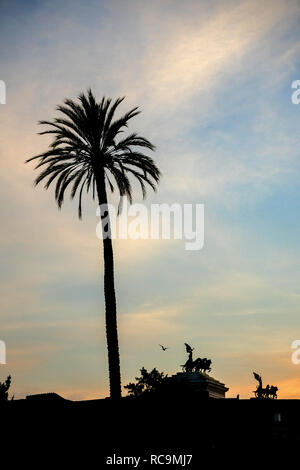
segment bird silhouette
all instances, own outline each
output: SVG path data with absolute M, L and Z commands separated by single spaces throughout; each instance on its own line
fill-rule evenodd
M 168 347 L 164 347 L 163 345 L 159 344 L 159 346 L 163 349 L 161 350 L 165 351 L 170 348 Z
M 193 352 L 194 348 L 192 348 L 189 344 L 185 343 L 184 343 L 186 347 L 186 352 L 189 353 Z

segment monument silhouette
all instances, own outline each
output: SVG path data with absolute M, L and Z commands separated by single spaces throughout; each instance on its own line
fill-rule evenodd
M 230 389 L 221 382 L 210 376 L 207 372 L 211 372 L 211 367 L 212 363 L 211 359 L 206 358 L 199 358 L 193 359 L 193 353 L 194 349 L 188 344 L 184 342 L 188 357 L 187 361 L 182 365 L 182 372 L 178 372 L 170 378 L 175 385 L 181 386 L 191 393 L 196 394 L 204 398 L 225 398 L 225 394 Z

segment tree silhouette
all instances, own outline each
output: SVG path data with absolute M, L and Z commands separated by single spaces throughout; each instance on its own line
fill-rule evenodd
M 109 369 L 110 389 L 110 397 L 115 398 L 121 397 L 121 382 L 117 322 L 116 302 L 114 280 L 114 264 L 110 222 L 107 205 L 107 186 L 112 193 L 117 186 L 120 196 L 127 196 L 132 203 L 132 188 L 129 177 L 133 176 L 140 184 L 143 196 L 146 197 L 146 183 L 155 191 L 160 177 L 160 172 L 152 158 L 144 154 L 140 149 L 154 150 L 156 148 L 147 140 L 134 132 L 120 139 L 120 135 L 128 126 L 128 121 L 141 112 L 135 107 L 119 118 L 114 118 L 116 110 L 124 98 L 118 98 L 113 102 L 103 97 L 101 102 L 97 102 L 90 88 L 86 93 L 80 94 L 77 102 L 69 99 L 64 100 L 64 105 L 56 107 L 62 116 L 51 121 L 39 121 L 49 128 L 39 133 L 53 135 L 53 140 L 46 152 L 28 159 L 27 162 L 38 159 L 37 169 L 43 169 L 35 181 L 36 185 L 43 181 L 47 190 L 55 180 L 55 199 L 60 209 L 62 205 L 66 189 L 71 185 L 71 199 L 78 193 L 78 216 L 82 217 L 82 196 L 84 188 L 88 194 L 91 189 L 93 198 L 97 196 L 100 207 L 100 211 L 102 226 L 104 261 L 104 282 L 106 330 Z
M 8 400 L 8 391 L 10 387 L 11 383 L 11 376 L 9 375 L 4 382 L 0 382 L 0 401 L 4 401 Z
M 163 372 L 159 372 L 155 367 L 150 373 L 144 368 L 140 369 L 141 375 L 140 377 L 136 377 L 136 383 L 129 383 L 123 387 L 128 390 L 129 395 L 134 397 L 138 397 L 144 394 L 156 392 L 159 390 L 167 377 Z

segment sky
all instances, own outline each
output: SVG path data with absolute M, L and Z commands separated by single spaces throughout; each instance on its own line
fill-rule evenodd
M 76 203 L 67 200 L 59 212 L 52 191 L 33 187 L 33 165 L 23 165 L 26 159 L 47 149 L 49 138 L 39 135 L 38 120 L 56 117 L 55 107 L 67 97 L 74 99 L 90 86 L 97 98 L 125 96 L 122 112 L 139 105 L 142 113 L 132 121 L 130 130 L 139 132 L 156 145 L 155 160 L 163 175 L 158 192 L 148 194 L 147 207 L 154 203 L 203 203 L 205 207 L 205 244 L 201 251 L 186 251 L 182 240 L 116 240 L 114 244 L 122 379 L 124 385 L 138 376 L 140 367 L 156 368 L 170 375 L 179 371 L 186 358 L 184 341 L 194 346 L 196 356 L 212 358 L 212 376 L 229 386 L 228 397 L 250 398 L 255 387 L 252 371 L 261 373 L 264 383 L 277 384 L 280 398 L 300 398 L 300 367 L 291 362 L 291 342 L 300 338 L 300 227 L 299 220 L 300 198 L 300 106 L 292 103 L 292 82 L 300 78 L 300 2 L 295 0 L 243 0 L 181 1 L 177 0 L 19 1 L 0 0 L 0 79 L 6 82 L 6 104 L 0 104 L 0 195 L 1 199 L 0 336 L 7 348 L 7 365 L 0 365 L 0 379 L 12 374 L 12 392 L 17 399 L 33 393 L 55 392 L 69 399 L 101 398 L 108 395 L 108 374 L 104 319 L 102 242 L 96 237 L 96 203 L 85 197 L 83 220 L 78 221 Z M 168 345 L 170 349 L 163 353 L 157 343 Z M 137 190 L 134 202 L 142 202 L 141 194 Z

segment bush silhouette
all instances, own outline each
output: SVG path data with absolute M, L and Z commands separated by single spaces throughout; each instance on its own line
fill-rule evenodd
M 9 375 L 4 382 L 0 382 L 0 401 L 4 401 L 8 400 L 8 391 L 10 387 L 11 383 L 11 376 Z
M 159 372 L 155 367 L 150 373 L 144 368 L 140 369 L 141 375 L 140 377 L 136 377 L 136 383 L 130 383 L 124 386 L 125 389 L 127 389 L 130 396 L 137 397 L 143 395 L 157 392 L 162 386 L 166 382 L 167 376 L 163 372 Z

